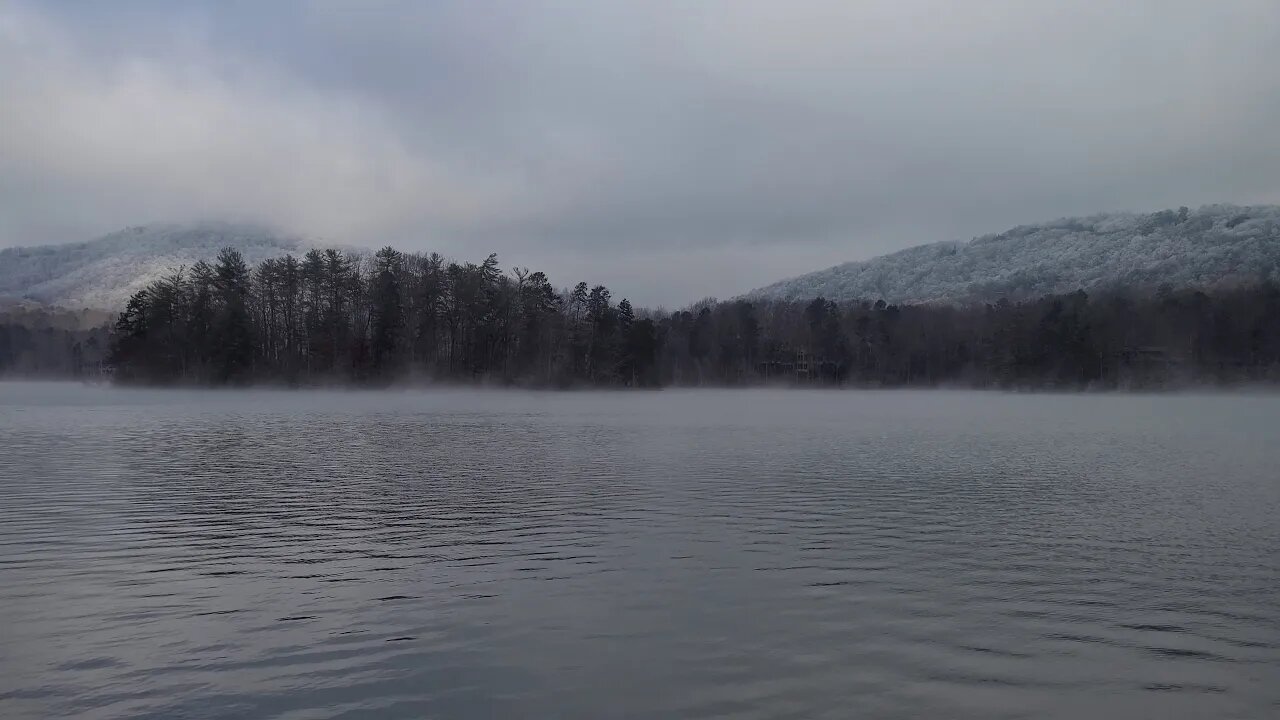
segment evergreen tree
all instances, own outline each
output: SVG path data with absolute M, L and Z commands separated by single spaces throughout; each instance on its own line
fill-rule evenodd
M 249 309 L 250 272 L 240 252 L 234 248 L 225 247 L 218 254 L 214 267 L 214 282 L 217 299 L 211 334 L 214 373 L 218 382 L 243 382 L 251 379 L 254 347 L 253 324 Z
M 404 258 L 402 254 L 390 247 L 385 247 L 375 255 L 374 275 L 370 295 L 370 318 L 371 332 L 370 347 L 375 375 L 381 377 L 393 375 L 399 368 L 401 350 L 403 346 L 403 331 L 405 323 L 405 308 L 403 300 L 404 272 Z

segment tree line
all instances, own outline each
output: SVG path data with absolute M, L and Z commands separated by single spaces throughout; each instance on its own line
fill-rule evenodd
M 479 264 L 450 262 L 436 254 L 402 253 L 388 246 L 369 257 L 329 249 L 270 259 L 251 269 L 235 249 L 225 248 L 215 260 L 180 269 L 133 295 L 113 327 L 108 361 L 118 381 L 215 385 L 257 383 L 306 384 L 440 381 L 550 387 L 634 387 L 740 385 L 771 383 L 880 387 L 931 386 L 1074 388 L 1155 387 L 1184 383 L 1280 382 L 1280 289 L 1274 283 L 1205 292 L 1164 288 L 1155 294 L 1078 292 L 1023 302 L 1007 301 L 962 307 L 874 302 L 707 300 L 675 312 L 639 309 L 601 285 L 556 289 L 544 273 L 516 267 L 505 273 L 493 254 Z

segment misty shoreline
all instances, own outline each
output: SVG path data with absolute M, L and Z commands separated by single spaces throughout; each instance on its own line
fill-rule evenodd
M 761 392 L 808 394 L 954 394 L 969 393 L 993 395 L 1096 396 L 1280 396 L 1280 383 L 1252 382 L 1227 384 L 1203 383 L 1188 383 L 1158 387 L 1091 387 L 1069 388 L 1039 387 L 986 387 L 955 384 L 932 386 L 823 386 L 777 383 L 745 385 L 675 385 L 656 387 L 594 387 L 585 385 L 555 386 L 524 384 L 433 382 L 398 382 L 378 385 L 335 382 L 329 383 L 292 384 L 276 382 L 262 382 L 234 385 L 206 385 L 187 383 L 154 383 L 90 381 L 53 377 L 0 377 L 0 386 L 35 385 L 74 387 L 90 390 L 182 392 L 307 394 L 312 393 L 378 393 L 457 394 L 461 393 L 558 395 L 593 394 L 652 396 L 659 393 L 674 394 L 701 393 L 726 394 Z

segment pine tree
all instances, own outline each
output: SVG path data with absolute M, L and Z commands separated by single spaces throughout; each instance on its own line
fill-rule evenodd
M 213 362 L 216 379 L 220 382 L 248 382 L 251 378 L 254 347 L 254 333 L 249 307 L 250 273 L 241 253 L 234 248 L 226 247 L 221 250 L 214 266 L 214 281 L 217 294 L 217 307 L 212 328 Z
M 390 247 L 384 247 L 375 255 L 374 276 L 371 281 L 369 310 L 370 316 L 370 348 L 374 373 L 378 377 L 389 377 L 399 370 L 400 356 L 403 345 L 403 331 L 405 323 L 405 310 L 403 295 L 404 258 L 402 254 Z

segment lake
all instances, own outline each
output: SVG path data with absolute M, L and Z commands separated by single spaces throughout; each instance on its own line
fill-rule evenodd
M 957 392 L 678 391 L 603 393 L 120 390 L 67 384 L 0 383 L 0 711 L 4 718 L 850 718 L 1280 718 L 1280 398 L 1219 395 L 1035 395 Z

